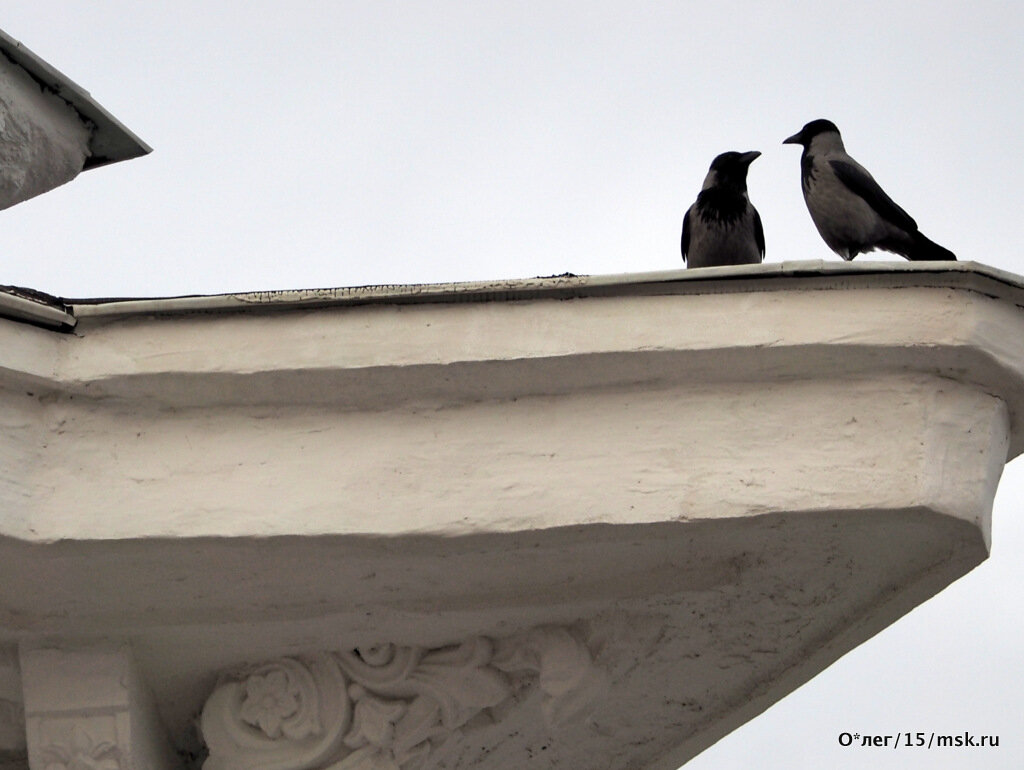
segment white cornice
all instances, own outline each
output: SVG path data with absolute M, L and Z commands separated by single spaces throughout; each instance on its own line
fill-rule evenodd
M 992 502 L 1003 464 L 1024 447 L 1024 316 L 1019 279 L 975 265 L 807 266 L 483 284 L 316 292 L 300 296 L 83 303 L 27 294 L 28 301 L 66 309 L 77 325 L 65 334 L 10 320 L 0 322 L 0 645 L 73 647 L 93 639 L 126 639 L 179 749 L 200 751 L 191 721 L 205 703 L 233 725 L 223 733 L 209 723 L 214 767 L 251 767 L 240 746 L 262 729 L 270 752 L 302 757 L 275 737 L 305 660 L 340 660 L 357 648 L 444 650 L 467 639 L 517 639 L 532 629 L 566 628 L 610 685 L 607 698 L 586 696 L 589 720 L 560 732 L 543 721 L 544 665 L 510 677 L 508 700 L 459 693 L 488 713 L 487 727 L 433 731 L 443 694 L 416 705 L 415 688 L 376 693 L 357 682 L 329 690 L 361 707 L 376 738 L 348 724 L 330 737 L 325 763 L 403 757 L 402 770 L 416 766 L 429 731 L 442 767 L 516 768 L 530 751 L 537 768 L 611 766 L 671 770 L 987 558 Z M 89 733 L 55 735 L 52 756 L 107 756 L 106 726 Z M 416 715 L 416 755 L 400 752 L 389 731 Z M 283 703 L 264 714 L 239 693 L 250 683 Z

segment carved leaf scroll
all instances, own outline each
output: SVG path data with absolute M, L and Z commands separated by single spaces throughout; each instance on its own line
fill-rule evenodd
M 608 676 L 604 670 L 592 665 L 589 651 L 566 628 L 546 626 L 532 629 L 509 639 L 502 640 L 492 662 L 495 667 L 505 672 L 530 671 L 537 673 L 543 697 L 541 709 L 547 724 L 554 727 L 565 726 L 588 716 L 591 707 L 606 696 L 609 686 Z
M 604 673 L 594 666 L 587 648 L 563 627 L 542 627 L 497 642 L 479 636 L 455 645 L 432 649 L 386 645 L 301 658 L 283 658 L 224 677 L 205 704 L 200 725 L 210 753 L 203 770 L 420 770 L 436 746 L 459 735 L 513 695 L 513 689 L 506 673 L 536 673 L 543 696 L 541 709 L 551 725 L 561 724 L 581 715 L 606 684 Z

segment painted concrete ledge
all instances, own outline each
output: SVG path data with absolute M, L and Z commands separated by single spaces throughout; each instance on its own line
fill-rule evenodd
M 13 289 L 0 295 L 0 418 L 0 760 L 27 753 L 33 770 L 83 757 L 128 766 L 361 770 L 553 767 L 672 770 L 981 562 L 988 552 L 992 501 L 1004 463 L 1024 450 L 1024 292 L 1019 278 L 978 265 L 788 263 L 749 268 L 424 287 L 396 287 L 147 300 L 73 301 Z

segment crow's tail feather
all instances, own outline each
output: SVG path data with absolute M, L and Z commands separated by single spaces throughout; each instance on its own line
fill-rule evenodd
M 914 261 L 956 261 L 957 258 L 954 253 L 930 240 L 917 230 L 911 235 L 911 242 L 904 255 L 908 259 Z

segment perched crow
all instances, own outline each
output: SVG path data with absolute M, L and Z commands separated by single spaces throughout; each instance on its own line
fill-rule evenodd
M 761 154 L 757 150 L 744 153 L 726 152 L 714 158 L 696 201 L 687 211 L 683 219 L 681 243 L 682 258 L 690 268 L 726 265 L 756 264 L 762 261 L 766 249 L 760 216 L 748 199 L 746 180 L 749 164 Z
M 797 133 L 782 142 L 802 145 L 801 174 L 803 195 L 814 224 L 827 245 L 845 260 L 851 260 L 858 254 L 880 249 L 892 252 L 911 260 L 957 260 L 954 254 L 921 234 L 915 221 L 883 191 L 868 171 L 847 154 L 837 127 L 831 121 L 820 119 L 807 124 Z

